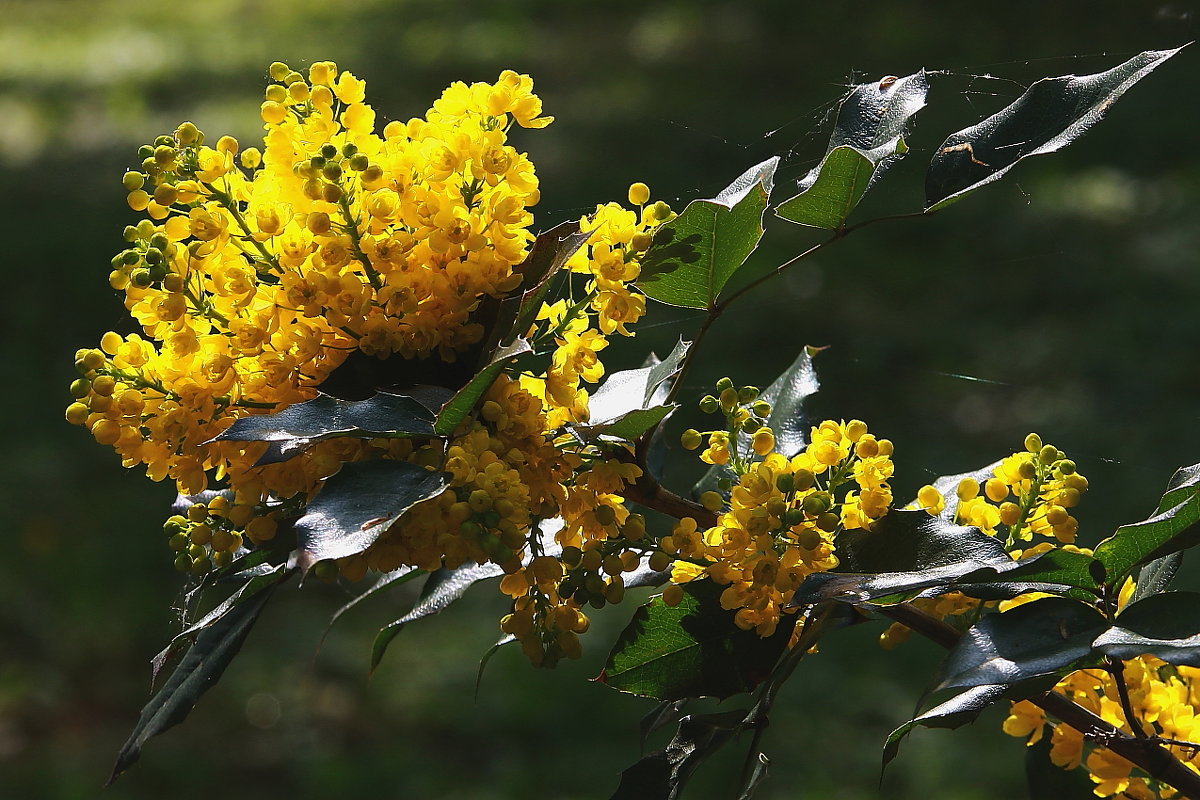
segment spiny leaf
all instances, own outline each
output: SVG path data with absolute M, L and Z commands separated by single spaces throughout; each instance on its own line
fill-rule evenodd
M 612 795 L 611 800 L 677 800 L 688 779 L 705 758 L 719 748 L 741 729 L 746 713 L 744 709 L 709 714 L 684 716 L 680 721 L 676 735 L 663 750 L 645 757 L 624 771 L 617 791 Z
M 1060 597 L 1050 597 L 1029 602 L 1001 614 L 988 614 L 967 631 L 948 655 L 942 667 L 942 679 L 936 689 L 963 688 L 993 684 L 1009 685 L 1044 675 L 1051 675 L 1083 663 L 1092 655 L 1092 641 L 1109 626 L 1102 614 L 1091 605 Z
M 479 400 L 500 374 L 516 357 L 533 350 L 526 340 L 518 337 L 515 341 L 498 349 L 485 367 L 450 398 L 438 414 L 433 427 L 438 435 L 450 435 L 471 412 Z
M 756 632 L 739 629 L 733 622 L 733 612 L 722 609 L 719 598 L 723 588 L 706 578 L 685 584 L 683 600 L 676 606 L 667 606 L 659 596 L 638 609 L 631 622 L 618 638 L 597 681 L 624 692 L 661 700 L 708 696 L 723 698 L 752 689 L 767 678 L 787 642 L 796 617 L 787 614 L 772 637 L 762 638 Z
M 900 745 L 910 732 L 918 726 L 946 728 L 955 728 L 974 721 L 982 711 L 1003 697 L 1007 686 L 994 684 L 974 686 L 905 723 L 891 732 L 885 741 L 882 758 L 884 768 L 897 756 Z
M 263 591 L 271 588 L 290 577 L 295 572 L 284 565 L 263 565 L 259 568 L 248 570 L 241 576 L 242 583 L 231 595 L 198 620 L 185 628 L 173 637 L 166 647 L 151 660 L 152 674 L 152 682 L 157 679 L 158 674 L 175 653 L 185 644 L 194 640 L 197 634 L 215 624 L 238 606 L 247 602 Z
M 757 246 L 763 234 L 762 218 L 769 199 L 779 158 L 774 157 L 751 168 L 715 197 L 692 201 L 679 216 L 657 228 L 651 246 L 643 258 L 638 286 L 646 295 L 670 305 L 703 309 L 713 308 L 722 289 Z
M 814 357 L 822 349 L 806 346 L 789 366 L 759 396 L 773 407 L 766 423 L 774 434 L 776 451 L 788 457 L 798 454 L 806 447 L 811 421 L 804 412 L 804 401 L 819 390 L 819 383 L 813 362 Z M 732 477 L 732 471 L 722 465 L 713 465 L 693 488 L 693 495 L 698 496 L 703 492 L 718 489 L 718 480 L 723 477 Z M 749 436 L 739 432 L 738 446 L 741 453 L 749 450 L 751 441 Z
M 344 401 L 322 393 L 312 400 L 292 405 L 277 413 L 244 417 L 237 420 L 213 441 L 268 442 L 274 446 L 257 462 L 256 466 L 284 461 L 298 454 L 316 442 L 335 437 L 364 438 L 409 438 L 434 436 L 434 412 L 410 396 L 380 392 L 370 399 L 358 401 Z
M 1110 106 L 1132 86 L 1181 49 L 1144 52 L 1108 71 L 1086 76 L 1071 75 L 1038 80 L 1012 104 L 982 122 L 953 134 L 938 148 L 928 170 L 926 179 L 927 213 L 939 210 L 983 186 L 1000 179 L 1023 158 L 1057 151 L 1072 143 L 1102 118 Z
M 551 280 L 572 256 L 586 244 L 594 231 L 580 232 L 578 221 L 567 221 L 541 234 L 536 238 L 526 259 L 515 271 L 521 273 L 523 290 L 521 295 L 508 298 L 502 303 L 502 318 L 512 318 L 510 329 L 502 332 L 500 342 L 510 345 L 517 337 L 524 336 L 533 324 L 550 287 Z
M 381 459 L 346 463 L 328 479 L 295 524 L 298 548 L 297 564 L 304 573 L 317 561 L 347 557 L 364 551 L 411 507 L 441 492 L 447 483 L 445 475 L 408 462 Z
M 1126 607 L 1116 618 L 1114 627 L 1106 631 L 1095 640 L 1094 647 L 1101 653 L 1122 660 L 1129 660 L 1143 654 L 1151 654 L 1171 664 L 1195 667 L 1200 666 L 1200 594 L 1189 592 L 1165 592 L 1147 597 Z
M 368 598 L 390 587 L 406 583 L 422 575 L 428 574 L 424 571 L 408 565 L 379 576 L 375 583 L 338 609 L 331 617 L 321 637 L 322 643 L 336 622 L 346 613 Z
M 856 85 L 841 102 L 837 123 L 823 161 L 799 182 L 800 193 L 781 204 L 774 211 L 780 217 L 800 224 L 832 230 L 840 229 L 863 195 L 906 151 L 903 141 L 909 119 L 925 106 L 928 82 L 923 71 L 901 78 L 890 76 L 879 81 Z
M 1113 535 L 1099 544 L 1094 551 L 1095 558 L 1105 564 L 1111 584 L 1115 585 L 1137 565 L 1189 548 L 1200 540 L 1200 465 L 1179 469 L 1172 479 L 1154 515 L 1144 521 L 1121 526 Z
M 132 733 L 118 755 L 109 784 L 136 762 L 147 740 L 183 721 L 203 694 L 218 680 L 237 653 L 273 592 L 273 587 L 254 595 L 249 601 L 236 606 L 214 623 L 201 631 L 168 680 L 144 708 Z
M 491 562 L 483 564 L 472 563 L 453 569 L 441 569 L 431 573 L 423 587 L 417 602 L 408 613 L 379 630 L 373 643 L 370 667 L 371 673 L 377 668 L 391 642 L 407 624 L 442 611 L 465 594 L 470 587 L 481 581 L 499 577 L 504 571 L 497 565 Z M 540 552 L 550 555 L 561 554 L 561 546 L 555 539 L 555 535 L 563 526 L 562 519 L 541 520 L 539 526 Z M 523 561 L 527 564 L 531 557 L 527 555 Z
M 681 340 L 664 361 L 651 354 L 647 367 L 616 372 L 610 375 L 589 400 L 590 420 L 588 424 L 574 427 L 575 433 L 585 440 L 601 435 L 632 441 L 657 425 L 678 406 L 662 403 L 672 378 L 678 373 L 691 343 Z

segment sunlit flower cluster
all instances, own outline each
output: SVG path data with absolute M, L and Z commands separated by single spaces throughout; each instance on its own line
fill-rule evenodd
M 710 432 L 686 431 L 681 438 L 685 448 L 697 449 L 706 443 L 701 460 L 729 468 L 727 500 L 717 491 L 706 492 L 700 500 L 719 516 L 715 526 L 700 530 L 695 519 L 686 516 L 660 544 L 663 551 L 676 557 L 671 581 L 663 596 L 667 603 L 677 603 L 682 595 L 681 585 L 703 577 L 726 587 L 720 597 L 723 608 L 735 611 L 734 620 L 738 627 L 771 636 L 794 592 L 807 575 L 837 567 L 836 536 L 841 530 L 868 529 L 891 507 L 892 442 L 874 437 L 862 421 L 839 422 L 828 420 L 812 428 L 806 449 L 791 458 L 775 451 L 775 437 L 767 422 L 772 410 L 753 387 L 735 388 L 727 378 L 717 384 L 718 395 L 702 398 L 701 409 L 723 415 L 726 425 Z

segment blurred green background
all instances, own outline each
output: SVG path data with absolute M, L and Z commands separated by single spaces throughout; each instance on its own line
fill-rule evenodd
M 0 211 L 12 284 L 1 300 L 4 360 L 14 371 L 8 395 L 0 552 L 0 798 L 112 798 L 606 798 L 638 753 L 637 721 L 652 705 L 588 682 L 639 597 L 597 616 L 583 660 L 545 674 L 529 668 L 515 649 L 496 656 L 474 700 L 476 661 L 494 639 L 502 598 L 482 586 L 443 615 L 406 629 L 371 682 L 365 672 L 374 629 L 403 612 L 413 597 L 403 591 L 363 604 L 316 650 L 325 619 L 346 597 L 336 586 L 313 585 L 279 595 L 226 676 L 183 726 L 148 745 L 140 765 L 102 793 L 110 765 L 148 695 L 148 659 L 167 639 L 179 586 L 158 530 L 173 491 L 121 468 L 111 453 L 63 422 L 73 351 L 123 323 L 124 311 L 104 279 L 130 220 L 119 180 L 139 144 L 189 118 L 209 133 L 253 141 L 267 64 L 331 59 L 363 78 L 382 121 L 420 115 L 449 80 L 493 80 L 503 67 L 531 73 L 554 125 L 515 137 L 541 175 L 540 228 L 574 217 L 641 180 L 679 208 L 694 196 L 711 196 L 745 168 L 775 153 L 784 157 L 779 193 L 821 157 L 834 103 L 849 83 L 935 68 L 929 107 L 917 117 L 909 156 L 868 199 L 856 218 L 921 208 L 923 166 L 945 135 L 999 109 L 1040 76 L 1105 70 L 1141 50 L 1173 47 L 1195 38 L 1195 3 L 814 4 L 790 2 L 550 2 L 219 0 L 182 4 L 123 0 L 0 2 Z M 1199 460 L 1196 356 L 1200 171 L 1195 149 L 1197 53 L 1188 49 L 1132 90 L 1101 125 L 1064 153 L 1023 163 L 1004 181 L 928 220 L 872 226 L 752 293 L 714 329 L 691 396 L 722 374 L 764 386 L 806 344 L 827 345 L 814 415 L 862 419 L 897 443 L 896 496 L 905 498 L 934 476 L 974 468 L 1012 451 L 1030 429 L 1072 454 L 1094 486 L 1080 512 L 1087 544 L 1149 511 L 1174 467 Z M 867 625 L 829 641 L 788 685 L 766 742 L 772 772 L 760 798 L 1004 798 L 1023 795 L 1022 744 L 999 733 L 999 711 L 960 733 L 918 731 L 878 787 L 882 738 L 914 709 L 939 653 L 917 640 L 885 656 Z M 637 359 L 695 328 L 695 316 L 660 308 L 634 341 L 611 348 L 610 365 Z M 732 798 L 741 754 L 734 749 L 698 774 L 686 798 Z M 813 233 L 777 220 L 754 263 L 774 265 L 819 239 Z M 693 470 L 669 473 L 683 489 Z

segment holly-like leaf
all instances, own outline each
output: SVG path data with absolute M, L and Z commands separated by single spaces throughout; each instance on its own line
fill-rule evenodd
M 787 369 L 782 372 L 759 396 L 773 407 L 766 423 L 774 433 L 776 451 L 790 458 L 806 448 L 811 421 L 804 411 L 804 401 L 819 390 L 820 385 L 813 362 L 814 357 L 822 349 L 806 346 Z M 694 497 L 704 492 L 718 489 L 718 480 L 723 477 L 732 477 L 732 471 L 722 465 L 713 465 L 693 488 Z M 740 452 L 748 452 L 751 442 L 750 436 L 739 433 L 738 445 Z
M 463 596 L 475 584 L 504 574 L 499 565 L 490 562 L 482 564 L 470 563 L 454 569 L 443 568 L 431 573 L 423 586 L 417 602 L 409 612 L 380 629 L 373 641 L 370 668 L 371 673 L 377 668 L 392 641 L 406 625 L 417 620 L 439 613 Z M 558 555 L 562 549 L 555 539 L 555 535 L 563 526 L 562 519 L 542 520 L 539 525 L 540 552 L 550 555 Z M 524 560 L 526 564 L 531 558 L 527 555 Z
M 663 361 L 652 354 L 644 367 L 612 373 L 589 399 L 590 424 L 575 427 L 576 434 L 586 440 L 602 435 L 632 441 L 656 426 L 678 406 L 663 402 L 671 380 L 677 374 L 691 344 L 681 340 Z
M 322 644 L 329 632 L 339 619 L 352 609 L 367 599 L 391 587 L 401 585 L 428 573 L 424 571 L 411 566 L 405 566 L 379 576 L 375 583 L 339 608 L 331 617 L 321 637 Z
M 524 338 L 518 338 L 510 344 L 502 346 L 492 356 L 488 364 L 449 399 L 438 414 L 433 427 L 437 435 L 450 435 L 472 411 L 479 400 L 505 368 L 517 357 L 525 353 L 532 352 L 532 348 Z
M 240 605 L 250 601 L 260 593 L 277 585 L 294 574 L 294 570 L 284 565 L 273 565 L 263 564 L 258 567 L 249 569 L 238 575 L 232 576 L 234 580 L 240 580 L 241 584 L 231 595 L 198 620 L 185 628 L 173 637 L 166 647 L 151 660 L 153 682 L 167 662 L 185 645 L 193 641 L 199 633 L 215 624 Z
M 800 193 L 778 205 L 774 212 L 781 218 L 804 225 L 832 230 L 840 229 L 865 193 L 907 150 L 903 140 L 909 119 L 925 106 L 928 83 L 924 70 L 901 78 L 890 76 L 881 80 L 855 86 L 841 102 L 837 122 L 826 153 L 819 166 L 809 172 L 799 183 Z
M 972 722 L 988 707 L 1002 699 L 1008 687 L 1001 685 L 985 685 L 972 687 L 905 723 L 891 732 L 885 741 L 883 752 L 883 766 L 886 767 L 898 754 L 900 744 L 912 730 L 919 726 L 935 728 L 945 728 L 954 729 Z
M 1154 515 L 1143 521 L 1122 526 L 1110 537 L 1101 542 L 1094 550 L 1095 558 L 1103 563 L 1108 573 L 1110 584 L 1115 585 L 1139 565 L 1188 548 L 1200 542 L 1200 476 L 1200 464 L 1178 470 L 1173 477 Z
M 994 684 L 1010 685 L 1045 675 L 1053 675 L 1083 663 L 1093 655 L 1092 641 L 1109 627 L 1103 615 L 1091 605 L 1061 597 L 1049 597 L 1023 604 L 1004 613 L 987 615 L 966 632 L 947 656 L 941 671 L 942 679 L 936 689 L 964 688 Z
M 709 714 L 685 716 L 680 720 L 676 735 L 664 749 L 643 758 L 622 773 L 621 782 L 610 800 L 677 800 L 687 781 L 698 766 L 711 754 L 720 748 L 735 734 L 741 730 L 747 712 L 742 709 Z
M 940 517 L 932 517 L 922 510 L 892 510 L 869 531 L 851 530 L 841 532 L 837 539 L 837 552 L 846 572 L 814 573 L 806 578 L 794 595 L 793 604 L 806 604 L 828 599 L 857 603 L 896 594 L 947 585 L 962 577 L 987 567 L 1002 571 L 1015 565 L 999 540 L 973 527 L 955 525 Z
M 1094 592 L 1104 583 L 1106 573 L 1102 564 L 1095 559 L 1082 553 L 1053 549 L 1036 556 L 1012 563 L 1011 568 L 988 567 L 965 575 L 953 582 L 952 587 L 956 590 L 976 596 L 972 592 L 986 584 L 999 588 L 1007 586 L 1012 588 L 1012 592 L 998 592 L 1007 596 L 1013 596 L 1030 591 L 1061 591 L 1071 588 L 1078 588 Z
M 752 689 L 767 678 L 786 645 L 795 621 L 795 615 L 785 616 L 773 636 L 762 638 L 756 632 L 739 629 L 733 622 L 733 612 L 722 609 L 719 597 L 724 588 L 706 579 L 699 579 L 684 585 L 684 598 L 676 607 L 668 606 L 658 596 L 638 609 L 631 622 L 618 638 L 597 681 L 624 692 L 661 700 L 708 696 L 724 698 Z
M 489 562 L 485 564 L 470 564 L 454 569 L 441 569 L 431 573 L 422 588 L 421 594 L 416 604 L 408 613 L 384 627 L 377 634 L 372 646 L 370 670 L 372 674 L 381 661 L 390 643 L 408 623 L 439 613 L 463 596 L 471 586 L 481 581 L 498 577 L 504 573 L 498 565 Z
M 953 134 L 937 149 L 926 176 L 927 213 L 939 210 L 983 186 L 999 179 L 1024 158 L 1057 151 L 1072 143 L 1101 119 L 1114 102 L 1136 83 L 1183 48 L 1144 52 L 1108 71 L 1086 76 L 1071 75 L 1038 80 L 1014 102 L 996 114 L 975 125 Z
M 1165 592 L 1176 574 L 1182 562 L 1183 552 L 1174 552 L 1148 562 L 1140 569 L 1136 582 L 1134 592 L 1129 601 L 1136 602 L 1150 596 Z
M 505 299 L 501 304 L 500 341 L 510 345 L 517 337 L 525 335 L 533 324 L 550 287 L 551 280 L 572 256 L 584 246 L 593 232 L 580 232 L 579 221 L 567 221 L 537 236 L 525 261 L 514 270 L 522 275 L 522 293 Z
M 1101 634 L 1094 642 L 1094 647 L 1101 653 L 1122 660 L 1129 660 L 1143 654 L 1151 654 L 1171 664 L 1195 667 L 1200 666 L 1200 594 L 1189 592 L 1163 592 L 1131 604 L 1116 617 L 1115 626 Z
M 304 573 L 317 561 L 347 557 L 364 551 L 411 507 L 441 492 L 447 484 L 445 475 L 408 462 L 389 460 L 370 460 L 343 464 L 336 474 L 327 479 L 315 497 L 309 501 L 304 514 L 295 523 L 298 549 L 296 563 Z
M 272 594 L 273 587 L 256 594 L 246 602 L 236 605 L 214 623 L 199 632 L 196 639 L 166 682 L 144 708 L 131 735 L 119 752 L 109 784 L 136 762 L 146 741 L 183 721 L 203 694 L 216 683 L 239 650 Z
M 763 215 L 768 203 L 779 158 L 774 157 L 751 168 L 715 197 L 692 201 L 678 217 L 662 225 L 656 230 L 652 244 L 643 258 L 637 286 L 648 296 L 666 304 L 691 308 L 710 309 L 714 307 L 722 289 L 757 246 L 763 234 Z
M 259 459 L 259 464 L 286 460 L 322 440 L 338 437 L 363 438 L 409 438 L 434 436 L 435 413 L 417 400 L 409 396 L 380 392 L 369 399 L 358 401 L 345 401 L 320 393 L 312 400 L 292 405 L 277 413 L 244 417 L 237 420 L 214 441 L 269 442 L 275 445 L 269 460 Z

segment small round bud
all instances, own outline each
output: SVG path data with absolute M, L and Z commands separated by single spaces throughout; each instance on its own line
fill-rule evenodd
M 325 202 L 336 203 L 341 200 L 343 194 L 343 190 L 338 184 L 328 183 L 321 186 L 321 197 Z
M 825 541 L 818 531 L 811 528 L 806 528 L 797 533 L 797 544 L 801 547 L 810 550 L 815 549 Z
M 72 382 L 69 388 L 70 393 L 72 397 L 79 398 L 87 397 L 91 390 L 91 382 L 84 378 L 79 378 Z
M 673 213 L 669 206 L 663 201 L 657 201 L 651 208 L 652 216 L 659 221 L 664 221 L 670 218 L 673 214 Z
M 702 397 L 699 403 L 699 407 L 702 412 L 710 414 L 719 411 L 719 402 L 715 396 L 707 395 Z
M 628 200 L 631 205 L 640 206 L 645 205 L 649 199 L 650 193 L 649 187 L 645 183 L 637 182 L 631 185 L 628 190 Z
M 130 171 L 124 174 L 122 178 L 122 185 L 128 191 L 134 191 L 142 188 L 145 184 L 146 176 L 138 172 Z
M 583 553 L 577 546 L 568 546 L 563 548 L 562 552 L 560 556 L 560 560 L 569 567 L 574 567 L 578 566 L 582 559 Z
M 795 479 L 793 473 L 782 473 L 776 476 L 775 484 L 777 489 L 784 494 L 789 494 L 794 490 L 795 484 Z
M 831 512 L 825 512 L 818 516 L 816 522 L 817 527 L 826 532 L 831 532 L 835 531 L 840 523 L 840 518 L 838 514 Z
M 822 492 L 818 492 L 805 497 L 802 503 L 803 510 L 808 514 L 814 516 L 818 516 L 824 513 L 830 509 L 832 505 L 832 498 L 826 493 Z
M 716 388 L 718 392 L 722 392 L 728 389 L 732 389 L 734 388 L 732 380 L 727 377 L 723 377 L 716 382 Z
M 648 560 L 648 565 L 650 569 L 659 572 L 663 571 L 669 568 L 673 560 L 671 556 L 659 550 L 652 554 Z
M 639 232 L 632 236 L 630 242 L 630 249 L 634 252 L 643 252 L 649 249 L 653 241 L 653 235 L 647 232 Z
M 291 71 L 287 64 L 277 61 L 271 64 L 268 71 L 271 79 L 277 81 L 282 81 Z
M 1025 437 L 1024 444 L 1025 450 L 1031 453 L 1036 453 L 1040 451 L 1042 447 L 1042 442 L 1040 436 L 1035 433 L 1030 433 Z
M 756 400 L 759 395 L 759 388 L 752 386 L 746 386 L 738 389 L 738 401 L 743 404 L 748 404 Z
M 603 526 L 613 525 L 616 520 L 616 514 L 613 508 L 608 505 L 601 504 L 596 507 L 593 512 L 598 523 Z
M 1018 468 L 1018 474 L 1022 479 L 1029 480 L 1033 479 L 1036 475 L 1037 471 L 1035 464 L 1031 461 L 1023 461 Z
M 325 235 L 330 231 L 332 224 L 329 215 L 324 212 L 313 212 L 308 215 L 306 222 L 306 226 L 309 231 L 316 235 Z
M 684 449 L 689 451 L 698 449 L 702 443 L 702 435 L 694 429 L 689 428 L 681 434 L 681 444 Z
M 806 491 L 814 485 L 816 480 L 815 474 L 810 470 L 803 468 L 797 470 L 793 473 L 794 491 Z
M 1055 466 L 1059 473 L 1064 476 L 1073 474 L 1076 472 L 1077 466 L 1074 461 L 1067 459 L 1063 459 L 1056 464 Z
M 713 513 L 719 512 L 724 505 L 724 501 L 721 495 L 717 492 L 711 490 L 702 493 L 699 498 L 701 505 L 707 510 Z
M 1038 454 L 1038 460 L 1045 464 L 1049 464 L 1058 459 L 1058 449 L 1050 445 L 1044 445 L 1040 450 Z

